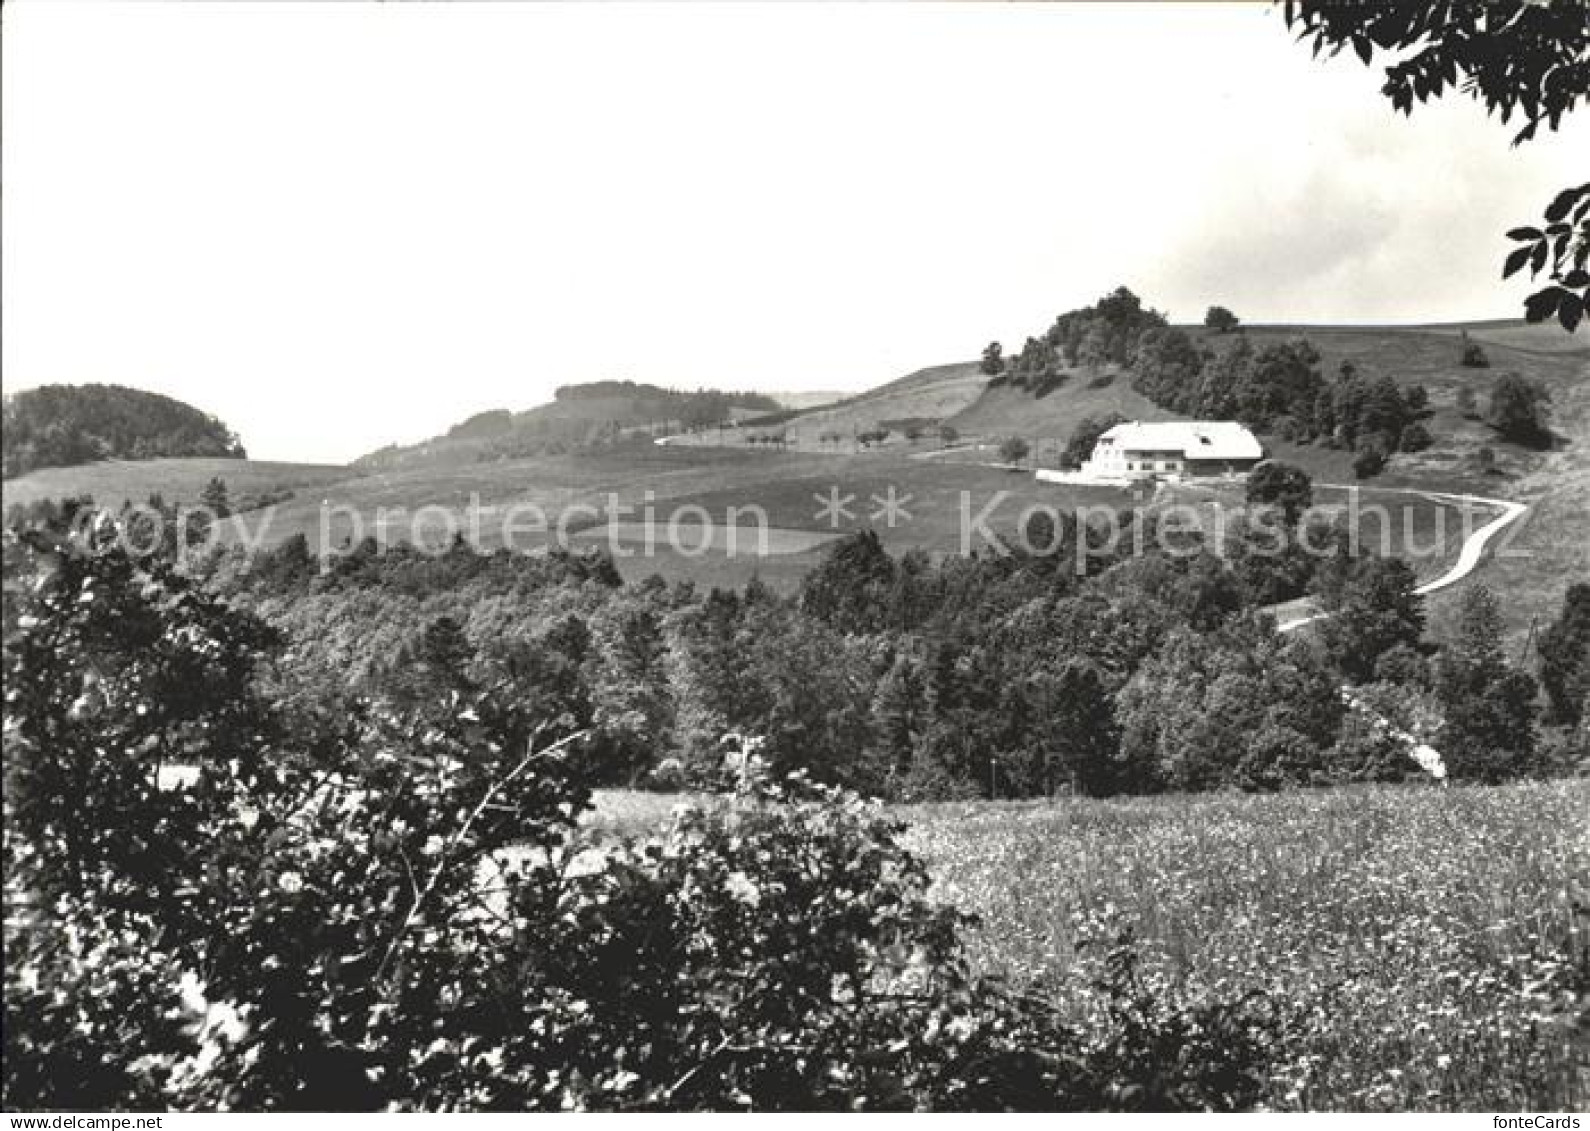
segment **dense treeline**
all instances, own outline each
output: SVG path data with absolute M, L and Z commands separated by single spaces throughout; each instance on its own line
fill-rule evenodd
M 565 731 L 589 730 L 592 771 L 600 782 L 663 788 L 714 785 L 725 734 L 756 735 L 771 766 L 894 799 L 1246 788 L 1401 778 L 1419 771 L 1408 751 L 1421 742 L 1454 754 L 1453 774 L 1491 779 L 1546 769 L 1555 755 L 1539 743 L 1535 681 L 1503 660 L 1495 612 L 1465 609 L 1470 652 L 1488 657 L 1461 678 L 1449 662 L 1456 652 L 1429 644 L 1412 571 L 1400 561 L 1353 555 L 1345 530 L 1304 513 L 1311 499 L 1307 476 L 1282 464 L 1263 464 L 1252 478 L 1249 512 L 1226 523 L 1218 555 L 1195 532 L 1159 530 L 1154 512 L 1131 513 L 1111 540 L 1099 526 L 1035 516 L 1025 542 L 1039 551 L 936 560 L 916 552 L 892 557 L 869 531 L 841 541 L 788 598 L 760 585 L 706 592 L 657 578 L 625 585 L 605 554 L 557 550 L 543 557 L 479 553 L 459 543 L 441 555 L 367 543 L 321 566 L 300 536 L 250 561 L 236 551 L 217 554 L 206 568 L 209 587 L 297 640 L 288 668 L 301 688 L 346 687 L 414 703 L 435 691 L 503 684 Z M 1550 723 L 1581 718 L 1587 650 L 1583 594 L 1575 587 L 1562 620 L 1539 645 Z M 1265 608 L 1309 593 L 1333 614 L 1311 633 L 1277 635 Z
M 703 424 L 710 424 L 728 419 L 729 409 L 736 407 L 759 412 L 776 412 L 782 407 L 772 396 L 754 391 L 705 389 L 679 390 L 625 380 L 608 380 L 557 387 L 553 400 L 563 403 L 620 398 L 644 407 L 636 410 L 659 414 L 658 419 L 675 418 Z
M 11 394 L 4 399 L 0 446 L 4 477 L 11 478 L 41 467 L 71 466 L 103 459 L 145 459 L 165 457 L 213 457 L 246 458 L 240 440 L 220 420 L 174 398 L 118 385 L 47 385 Z
M 293 662 L 306 685 L 344 682 L 412 699 L 437 686 L 465 689 L 503 681 L 549 717 L 594 734 L 587 748 L 600 781 L 657 788 L 713 785 L 726 733 L 758 736 L 770 766 L 894 799 L 1246 788 L 1401 778 L 1419 771 L 1408 750 L 1419 742 L 1464 749 L 1461 728 L 1507 735 L 1476 777 L 1506 776 L 1539 770 L 1533 681 L 1505 664 L 1487 666 L 1450 706 L 1483 705 L 1485 719 L 1442 710 L 1442 652 L 1424 640 L 1422 606 L 1403 562 L 1350 555 L 1345 532 L 1313 519 L 1303 531 L 1291 526 L 1307 502 L 1307 477 L 1279 473 L 1260 479 L 1254 514 L 1227 525 L 1222 558 L 1189 533 L 1140 555 L 1132 545 L 1157 545 L 1154 514 L 1138 515 L 1113 550 L 1094 526 L 1037 519 L 1027 541 L 1045 552 L 933 560 L 918 552 L 892 557 L 869 532 L 842 541 L 791 597 L 781 597 L 755 581 L 744 589 L 699 592 L 689 583 L 623 583 L 604 555 L 560 552 L 533 559 L 456 547 L 439 557 L 401 548 L 379 554 L 372 542 L 320 569 L 300 539 L 250 563 L 229 555 L 215 563 L 211 586 L 299 640 Z M 1315 634 L 1277 635 L 1264 607 L 1311 591 L 1334 614 Z M 1500 659 L 1499 626 L 1475 629 Z M 1344 683 L 1363 689 L 1352 704 L 1338 692 Z M 1074 572 L 1081 542 L 1088 575 Z

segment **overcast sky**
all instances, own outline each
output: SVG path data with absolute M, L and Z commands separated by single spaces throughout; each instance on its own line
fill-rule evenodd
M 1515 151 L 1507 128 L 1459 98 L 1398 117 L 1355 57 L 1315 63 L 1269 5 L 687 5 L 19 4 L 4 7 L 3 362 L 7 390 L 48 382 L 115 381 L 171 394 L 223 417 L 261 458 L 345 460 L 384 443 L 428 437 L 476 410 L 539 404 L 559 384 L 604 378 L 761 389 L 860 389 L 925 365 L 968 358 L 994 337 L 1012 345 L 1121 282 L 1179 319 L 1224 302 L 1249 321 L 1398 322 L 1512 316 L 1528 285 L 1498 281 L 1506 228 L 1535 219 L 1556 190 L 1582 177 L 1590 117 Z

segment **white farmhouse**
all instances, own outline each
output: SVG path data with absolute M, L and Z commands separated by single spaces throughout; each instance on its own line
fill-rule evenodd
M 1172 479 L 1246 472 L 1264 457 L 1262 445 L 1244 425 L 1228 421 L 1187 421 L 1183 422 L 1132 422 L 1115 425 L 1099 438 L 1090 457 L 1078 473 L 1040 471 L 1037 478 L 1058 482 L 1123 482 L 1152 477 Z

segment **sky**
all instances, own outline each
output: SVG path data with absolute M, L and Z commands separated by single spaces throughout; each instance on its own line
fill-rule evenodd
M 682 387 L 861 390 L 922 366 L 970 358 L 993 338 L 1015 347 L 1058 315 L 1126 283 L 1152 306 L 1189 321 L 1221 302 L 1250 322 L 1410 322 L 1513 316 L 1529 285 L 1498 278 L 1507 229 L 1536 219 L 1557 190 L 1582 178 L 1590 115 L 1515 150 L 1507 127 L 1455 95 L 1402 118 L 1378 92 L 1381 78 L 1350 55 L 1317 63 L 1269 4 L 800 4 L 65 4 L 24 0 L 3 9 L 3 239 L 0 243 L 4 389 L 101 380 L 165 392 L 223 418 L 257 458 L 342 462 L 386 443 L 421 440 L 484 408 L 531 408 L 562 384 L 616 377 Z

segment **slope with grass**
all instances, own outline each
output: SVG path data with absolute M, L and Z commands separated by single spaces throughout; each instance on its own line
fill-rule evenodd
M 356 465 L 372 472 L 453 466 L 602 447 L 625 435 L 679 430 L 709 421 L 731 422 L 779 410 L 781 405 L 767 394 L 703 389 L 687 391 L 628 381 L 602 381 L 558 388 L 552 401 L 518 413 L 497 409 L 479 413 L 449 428 L 447 432 L 414 445 L 390 445 L 357 459 Z
M 854 454 L 861 449 L 857 435 L 883 427 L 892 433 L 882 448 L 913 447 L 902 433 L 914 423 L 936 442 L 938 425 L 952 420 L 983 393 L 988 378 L 979 372 L 977 362 L 964 362 L 924 368 L 858 395 L 829 404 L 771 417 L 764 426 L 753 419 L 740 429 L 707 429 L 697 434 L 670 438 L 672 445 L 753 446 L 753 437 L 763 434 L 781 435 L 786 445 L 804 451 Z
M 1504 489 L 1495 493 L 1528 505 L 1530 510 L 1492 551 L 1480 577 L 1498 593 L 1515 654 L 1522 654 L 1535 629 L 1555 618 L 1569 584 L 1590 579 L 1590 352 L 1590 348 L 1570 356 L 1577 364 L 1576 376 L 1553 387 L 1553 429 L 1559 439 L 1553 450 L 1534 456 L 1522 473 L 1505 481 Z M 1449 592 L 1429 598 L 1431 621 L 1440 630 L 1450 621 L 1458 606 L 1455 592 Z
M 223 480 L 234 503 L 244 498 L 319 487 L 349 479 L 357 473 L 344 466 L 222 458 L 172 458 L 131 461 L 102 461 L 70 467 L 41 469 L 3 483 L 4 506 L 88 495 L 101 505 L 116 507 L 125 502 L 142 503 L 155 493 L 173 505 L 196 504 L 203 490 L 213 477 Z
M 980 529 L 1008 536 L 1027 506 L 1117 505 L 1131 500 L 1127 493 L 1107 488 L 1056 489 L 1025 475 L 984 468 L 940 466 L 888 452 L 846 456 L 638 443 L 602 452 L 385 472 L 349 478 L 306 492 L 271 509 L 222 526 L 223 537 L 271 545 L 300 532 L 316 550 L 324 543 L 332 553 L 366 536 L 402 541 L 445 542 L 458 532 L 488 549 L 507 543 L 529 553 L 561 540 L 612 551 L 621 574 L 635 580 L 656 573 L 668 579 L 718 585 L 741 584 L 756 576 L 780 589 L 792 588 L 820 559 L 827 541 L 864 527 L 875 527 L 893 553 L 916 547 L 942 555 L 962 552 L 966 530 L 975 549 L 988 549 Z M 730 555 L 724 530 L 731 518 L 744 531 Z M 768 530 L 765 555 L 753 531 L 760 525 Z M 891 518 L 883 509 L 891 496 L 898 506 Z
M 1322 372 L 1331 377 L 1348 360 L 1365 376 L 1389 375 L 1401 386 L 1423 385 L 1429 394 L 1432 413 L 1426 424 L 1436 443 L 1423 453 L 1395 455 L 1379 481 L 1389 485 L 1456 490 L 1483 495 L 1505 493 L 1507 481 L 1541 467 L 1547 454 L 1504 441 L 1482 420 L 1466 418 L 1456 405 L 1460 389 L 1469 389 L 1483 407 L 1498 376 L 1513 371 L 1546 387 L 1557 405 L 1570 398 L 1590 357 L 1590 336 L 1565 334 L 1558 327 L 1511 322 L 1477 324 L 1469 338 L 1481 343 L 1489 357 L 1490 368 L 1472 369 L 1461 366 L 1464 326 L 1417 327 L 1259 326 L 1246 331 L 1257 348 L 1304 335 L 1320 351 Z M 1299 446 L 1266 437 L 1266 444 L 1277 456 L 1297 462 L 1322 482 L 1352 480 L 1351 453 L 1317 445 Z M 1489 446 L 1497 456 L 1495 473 L 1487 473 L 1476 461 L 1476 452 Z
M 1462 487 L 1484 495 L 1482 488 L 1497 477 L 1523 474 L 1542 464 L 1542 454 L 1500 440 L 1483 421 L 1466 418 L 1455 405 L 1460 388 L 1474 391 L 1482 406 L 1497 376 L 1512 371 L 1544 385 L 1558 402 L 1570 398 L 1590 354 L 1590 337 L 1566 335 L 1556 326 L 1530 326 L 1521 322 L 1417 327 L 1364 327 L 1301 325 L 1250 326 L 1243 331 L 1257 349 L 1305 336 L 1321 354 L 1320 370 L 1330 378 L 1348 361 L 1366 376 L 1390 375 L 1400 386 L 1424 385 L 1433 411 L 1427 425 L 1436 442 L 1425 453 L 1396 455 L 1381 480 L 1390 485 Z M 1129 371 L 1066 369 L 1063 384 L 1043 397 L 1008 386 L 990 387 L 948 422 L 965 437 L 983 439 L 1020 435 L 1042 450 L 1066 440 L 1081 418 L 1112 412 L 1145 421 L 1182 419 L 1135 392 Z M 1266 446 L 1276 455 L 1300 464 L 1319 480 L 1352 480 L 1352 453 L 1314 445 L 1295 445 L 1266 435 Z M 1469 369 L 1460 365 L 1464 332 L 1487 349 L 1489 369 Z M 1490 445 L 1498 455 L 1498 475 L 1487 474 L 1473 461 L 1476 450 Z M 1230 337 L 1213 334 L 1198 327 L 1183 327 L 1199 344 L 1220 350 Z

